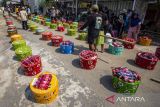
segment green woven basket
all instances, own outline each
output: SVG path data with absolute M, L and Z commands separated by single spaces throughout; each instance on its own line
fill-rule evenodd
M 71 24 L 78 26 L 78 22 L 74 22 Z
M 34 32 L 37 30 L 38 26 L 34 25 L 31 25 L 30 28 L 31 31 Z
M 116 90 L 118 93 L 131 94 L 135 94 L 138 88 L 140 83 L 142 82 L 138 81 L 137 81 L 133 83 L 126 82 L 118 78 L 113 76 L 112 78 L 112 82 L 113 86 Z
M 79 40 L 86 40 L 87 36 L 87 33 L 82 32 L 84 33 L 79 33 Z
M 26 41 L 24 40 L 19 40 L 12 42 L 13 49 L 15 50 L 20 47 L 26 46 Z
M 77 31 L 78 27 L 77 25 L 72 25 L 74 24 L 70 25 L 70 29 L 76 29 Z
M 34 23 L 27 23 L 28 28 L 30 29 L 31 27 L 32 25 L 33 27 Z
M 63 23 L 63 26 L 68 29 L 70 28 L 70 25 L 67 23 Z
M 50 27 L 52 29 L 56 29 L 57 28 L 57 24 L 51 24 Z
M 68 29 L 68 31 L 67 32 L 69 36 L 76 36 L 77 32 L 75 29 Z
M 15 50 L 15 52 L 17 59 L 21 61 L 22 60 L 26 58 L 27 58 L 27 57 L 32 55 L 32 51 L 30 47 L 28 46 L 25 46 L 21 47 Z
M 60 21 L 58 21 L 57 24 L 57 26 L 62 25 L 64 24 Z
M 38 18 L 37 21 L 37 23 L 41 23 L 41 19 Z
M 45 22 L 45 25 L 49 27 L 50 27 L 51 23 L 52 22 Z

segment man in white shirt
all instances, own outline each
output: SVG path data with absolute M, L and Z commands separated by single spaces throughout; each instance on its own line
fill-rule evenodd
M 20 16 L 22 23 L 22 28 L 25 30 L 29 29 L 28 28 L 27 24 L 28 16 L 28 15 L 24 7 L 22 7 L 22 10 L 20 12 Z

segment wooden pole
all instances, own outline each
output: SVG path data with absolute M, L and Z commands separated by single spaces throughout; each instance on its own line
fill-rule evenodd
M 115 40 L 121 42 L 131 44 L 135 44 L 135 42 L 130 42 L 125 40 L 112 37 L 102 36 L 106 38 Z
M 108 37 L 103 35 L 99 35 L 106 38 L 115 40 L 121 42 L 131 44 L 135 44 L 135 42 L 130 42 L 125 40 L 112 37 Z M 84 32 L 87 33 L 85 31 L 78 31 L 80 32 Z

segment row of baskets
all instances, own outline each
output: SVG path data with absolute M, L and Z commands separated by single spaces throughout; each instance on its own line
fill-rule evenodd
M 21 61 L 21 68 L 23 71 L 24 75 L 29 76 L 35 76 L 32 81 L 31 81 L 29 86 L 32 94 L 31 94 L 35 101 L 35 102 L 45 104 L 52 102 L 57 98 L 59 90 L 58 81 L 57 76 L 49 72 L 42 72 L 42 66 L 41 57 L 38 55 L 32 55 L 32 51 L 30 47 L 28 46 L 27 46 L 26 42 L 23 38 L 22 35 L 16 33 L 19 33 L 17 32 L 14 33 L 11 33 L 10 36 L 11 36 L 12 48 L 15 50 L 16 58 Z M 8 25 L 8 29 L 11 29 L 10 25 L 11 26 L 12 24 L 12 28 L 16 29 L 16 27 L 12 23 L 11 25 L 10 23 L 6 25 Z M 5 16 L 6 20 L 11 20 L 9 16 Z

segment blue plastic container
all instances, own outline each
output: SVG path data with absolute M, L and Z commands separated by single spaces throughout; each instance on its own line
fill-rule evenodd
M 72 54 L 74 51 L 74 43 L 70 41 L 65 41 L 61 43 L 60 46 L 60 51 L 65 54 Z
M 123 53 L 124 49 L 124 47 L 123 46 L 119 47 L 115 47 L 113 44 L 109 44 L 109 50 L 108 48 L 109 52 L 110 53 L 116 55 L 121 55 Z
M 46 22 L 51 22 L 51 19 L 47 18 L 46 17 Z

